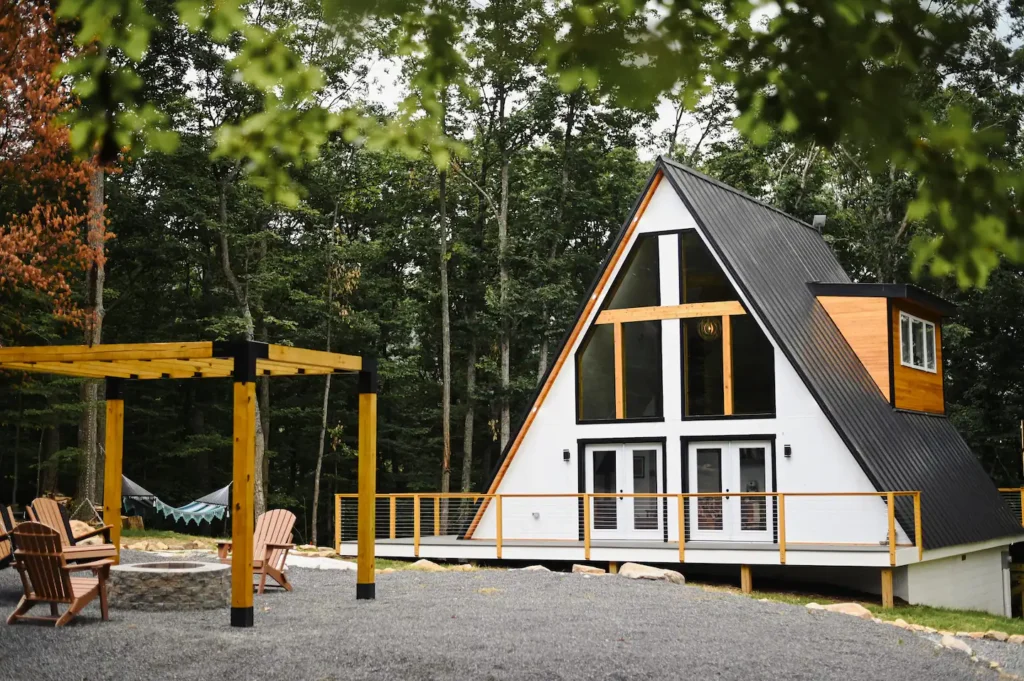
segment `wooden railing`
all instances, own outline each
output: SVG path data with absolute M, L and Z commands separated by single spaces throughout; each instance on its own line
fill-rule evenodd
M 474 539 L 475 544 L 493 542 L 496 558 L 501 560 L 504 546 L 509 542 L 582 542 L 585 559 L 589 560 L 594 542 L 605 538 L 599 533 L 616 523 L 623 510 L 617 501 L 630 500 L 635 524 L 645 518 L 651 530 L 626 538 L 629 542 L 678 543 L 678 562 L 685 562 L 687 542 L 701 541 L 702 537 L 690 536 L 724 527 L 724 503 L 734 497 L 740 500 L 728 508 L 740 511 L 739 521 L 747 535 L 760 533 L 766 543 L 777 544 L 780 564 L 785 564 L 787 549 L 833 546 L 887 547 L 891 566 L 896 564 L 897 547 L 917 547 L 917 560 L 923 557 L 920 491 L 895 491 L 891 492 L 773 492 L 658 494 L 582 493 L 522 494 L 468 494 L 406 493 L 378 494 L 376 498 L 376 539 L 412 542 L 414 556 L 418 558 L 423 537 L 464 536 L 481 507 L 493 512 L 493 537 Z M 335 547 L 340 553 L 342 541 L 355 540 L 356 494 L 335 495 Z M 913 542 L 899 542 L 897 530 L 896 504 L 902 498 L 913 507 Z M 873 515 L 884 527 L 868 527 L 860 538 L 851 517 L 856 513 Z M 821 524 L 831 518 L 836 524 L 830 536 L 820 536 L 820 527 L 811 532 L 804 526 L 809 519 Z M 885 506 L 884 522 L 871 505 L 869 498 L 879 498 Z M 729 542 L 747 542 L 747 538 L 721 540 L 722 548 L 729 548 Z M 541 532 L 523 535 L 523 528 L 539 527 Z M 799 534 L 815 535 L 807 538 L 790 534 L 795 528 Z M 670 533 L 670 518 L 674 518 L 674 531 Z M 508 531 L 509 519 L 516 529 Z M 538 524 L 542 513 L 547 517 Z

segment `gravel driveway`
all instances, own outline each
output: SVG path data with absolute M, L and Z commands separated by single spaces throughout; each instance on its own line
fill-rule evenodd
M 619 577 L 494 570 L 436 573 L 400 572 L 378 575 L 378 600 L 355 602 L 353 572 L 292 569 L 295 591 L 255 596 L 255 628 L 230 629 L 226 610 L 197 613 L 147 613 L 112 610 L 110 623 L 99 622 L 98 606 L 91 604 L 77 621 L 61 630 L 32 624 L 0 625 L 0 680 L 192 679 L 240 680 L 245 679 L 455 679 L 533 679 L 546 681 L 568 679 L 805 679 L 809 681 L 995 679 L 998 675 L 960 654 L 941 649 L 913 633 L 847 616 L 660 582 L 637 582 Z M 0 571 L 0 614 L 9 615 L 21 592 L 16 572 L 11 569 Z M 125 552 L 126 561 L 139 557 Z

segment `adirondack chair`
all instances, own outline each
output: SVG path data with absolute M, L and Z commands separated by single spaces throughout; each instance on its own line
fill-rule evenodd
M 270 577 L 286 590 L 291 591 L 292 586 L 283 572 L 288 551 L 295 546 L 291 543 L 291 535 L 296 519 L 295 514 L 283 509 L 276 509 L 264 513 L 257 520 L 254 534 L 253 549 L 254 553 L 253 564 L 254 573 L 261 575 L 257 591 L 261 595 L 265 592 L 266 578 Z M 230 564 L 231 541 L 220 541 L 217 546 L 221 563 Z
M 110 532 L 111 526 L 107 525 L 78 536 L 73 535 L 66 509 L 54 500 L 46 497 L 42 497 L 34 500 L 28 508 L 28 513 L 31 520 L 48 526 L 59 534 L 64 551 L 69 561 L 73 562 L 94 560 L 113 557 L 117 555 L 117 547 L 110 543 Z M 77 542 L 100 534 L 103 534 L 107 542 L 99 545 L 78 545 Z
M 13 553 L 15 549 L 13 535 L 12 533 L 14 526 L 10 507 L 0 506 L 0 569 L 6 568 L 13 563 L 14 559 Z
M 21 619 L 54 621 L 56 626 L 62 626 L 72 619 L 90 602 L 99 595 L 102 619 L 108 620 L 106 581 L 112 560 L 100 560 L 84 564 L 68 565 L 59 533 L 46 525 L 36 522 L 26 522 L 17 526 L 13 533 L 18 547 L 15 553 L 16 565 L 22 580 L 24 593 L 15 610 L 6 621 L 9 625 Z M 25 614 L 38 603 L 49 603 L 51 617 L 30 617 Z M 71 571 L 87 570 L 93 571 L 94 577 L 71 577 Z M 59 603 L 71 604 L 63 614 L 58 615 Z

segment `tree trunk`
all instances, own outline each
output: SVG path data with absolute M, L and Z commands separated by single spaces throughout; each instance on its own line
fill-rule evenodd
M 314 486 L 313 490 L 310 540 L 313 545 L 317 545 L 317 526 L 321 476 L 328 419 L 328 413 L 331 378 L 331 374 L 326 374 L 322 406 L 322 414 L 317 459 L 314 474 Z M 338 205 L 336 201 L 331 226 L 331 234 L 328 253 L 327 270 L 328 292 L 326 314 L 326 339 L 325 348 L 326 352 L 331 352 L 331 324 L 333 309 L 333 260 L 334 234 L 336 229 Z
M 35 498 L 39 497 L 41 494 L 41 482 L 43 466 L 43 451 L 45 438 L 49 428 L 44 427 L 40 431 L 40 437 L 37 450 L 36 471 Z
M 60 433 L 59 428 L 55 426 L 51 426 L 46 430 L 45 445 L 45 463 L 43 464 L 44 472 L 42 483 L 42 492 L 53 492 L 57 491 L 58 479 L 58 466 L 57 453 L 60 449 Z
M 17 501 L 18 478 L 19 468 L 19 455 L 21 435 L 21 422 L 23 411 L 20 405 L 21 399 L 19 394 L 19 420 L 15 428 L 15 434 L 13 454 L 13 476 L 10 500 L 11 506 L 16 505 Z
M 474 340 L 471 344 L 467 360 L 466 379 L 466 409 L 463 438 L 463 457 L 461 483 L 461 492 L 466 493 L 471 491 L 472 483 L 473 439 L 475 408 L 476 358 L 476 344 Z
M 231 268 L 229 245 L 227 234 L 227 187 L 230 177 L 226 175 L 220 181 L 219 206 L 220 229 L 219 238 L 222 271 L 239 304 L 245 325 L 245 338 L 249 341 L 255 340 L 255 327 L 247 293 Z M 257 517 L 266 511 L 266 505 L 263 484 L 263 469 L 266 443 L 263 433 L 262 417 L 259 398 L 255 406 L 255 450 L 254 513 Z
M 441 297 L 442 362 L 442 434 L 443 444 L 441 486 L 440 490 L 442 494 L 450 493 L 451 461 L 451 441 L 450 424 L 451 402 L 451 347 L 448 279 L 448 228 L 446 208 L 446 185 L 447 173 L 442 170 L 439 174 L 439 208 L 440 228 L 439 249 L 440 257 L 439 261 Z M 448 499 L 442 499 L 440 512 L 442 532 L 445 532 L 448 525 Z
M 507 156 L 503 159 L 500 176 L 501 194 L 498 223 L 499 299 L 501 327 L 499 348 L 500 358 L 500 384 L 501 390 L 500 413 L 500 448 L 504 449 L 510 437 L 510 405 L 509 401 L 510 375 L 510 332 L 507 307 L 509 290 L 509 275 L 507 259 L 508 235 L 507 222 L 510 161 Z
M 188 384 L 190 390 L 189 419 L 189 429 L 191 434 L 197 437 L 202 435 L 205 430 L 205 412 L 203 407 L 200 403 L 200 392 L 196 387 L 199 383 L 191 380 Z M 197 487 L 202 490 L 210 489 L 209 471 L 209 455 L 205 445 L 197 454 L 195 465 Z
M 105 269 L 104 262 L 105 227 L 104 222 L 104 170 L 98 166 L 93 172 L 90 182 L 88 201 L 87 242 L 95 260 L 87 275 L 87 308 L 89 313 L 85 333 L 86 344 L 90 346 L 100 345 L 102 336 L 102 326 L 105 313 L 104 300 Z M 98 422 L 97 417 L 99 380 L 87 380 L 82 383 L 80 393 L 83 404 L 83 410 L 79 423 L 79 446 L 81 450 L 76 495 L 81 500 L 88 499 L 95 501 L 98 489 Z

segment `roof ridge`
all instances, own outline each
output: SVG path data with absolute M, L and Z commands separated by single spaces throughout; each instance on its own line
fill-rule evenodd
M 658 155 L 658 161 L 691 175 L 699 179 L 714 185 L 719 188 L 730 192 L 745 199 L 779 214 L 799 224 L 820 234 L 814 226 L 774 206 L 752 196 L 723 182 L 663 155 Z

